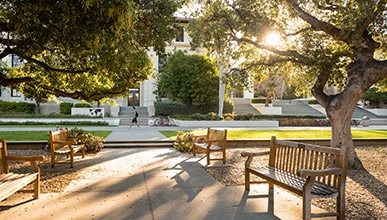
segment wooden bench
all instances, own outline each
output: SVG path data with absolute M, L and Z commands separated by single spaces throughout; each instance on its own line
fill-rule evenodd
M 54 165 L 57 164 L 69 163 L 70 164 L 70 168 L 73 168 L 74 160 L 74 155 L 80 151 L 81 151 L 82 157 L 83 159 L 85 156 L 85 145 L 81 143 L 82 144 L 77 144 L 77 142 L 72 139 L 76 138 L 69 135 L 67 127 L 66 129 L 54 131 L 50 130 L 49 133 L 50 139 L 51 161 L 51 167 L 54 168 Z M 70 161 L 62 161 L 56 160 L 56 155 L 60 155 L 70 157 Z
M 39 198 L 40 190 L 40 169 L 38 165 L 38 161 L 43 161 L 44 159 L 43 155 L 27 157 L 23 156 L 12 156 L 8 155 L 6 142 L 5 139 L 0 139 L 0 155 L 1 163 L 0 186 L 0 202 L 7 198 L 11 195 L 17 192 L 33 192 L 35 199 Z M 9 171 L 9 161 L 25 161 L 30 162 L 34 172 L 32 173 L 27 173 L 19 174 L 13 173 Z M 24 187 L 31 183 L 35 184 L 33 190 L 23 190 Z
M 250 184 L 257 183 L 269 183 L 269 201 L 273 203 L 273 185 L 275 184 L 296 194 L 303 198 L 303 219 L 309 219 L 319 217 L 336 216 L 337 219 L 345 219 L 345 187 L 349 149 L 345 147 L 337 148 L 327 147 L 282 140 L 277 140 L 276 137 L 271 137 L 270 151 L 258 152 L 242 152 L 241 155 L 247 158 L 245 165 L 245 189 L 250 191 Z M 336 198 L 336 212 L 320 213 L 311 213 L 311 199 L 316 199 L 319 198 Z M 269 155 L 269 161 L 268 166 L 262 167 L 255 167 L 251 164 L 255 156 Z M 257 176 L 267 181 L 250 181 L 250 174 Z
M 227 133 L 227 129 L 222 130 L 218 129 L 212 129 L 208 127 L 206 135 L 198 136 L 194 136 L 193 147 L 193 155 L 196 156 L 197 151 L 204 151 L 206 154 L 207 161 L 207 165 L 209 165 L 211 160 L 222 160 L 224 165 L 226 162 L 226 155 Z M 211 152 L 221 152 L 222 156 L 223 157 L 211 157 Z

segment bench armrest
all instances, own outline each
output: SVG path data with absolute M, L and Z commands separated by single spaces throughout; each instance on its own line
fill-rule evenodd
M 313 178 L 317 176 L 325 176 L 339 174 L 343 173 L 341 168 L 326 168 L 328 169 L 318 170 L 312 170 L 300 169 L 298 172 L 299 175 L 304 178 L 308 177 L 312 177 Z
M 12 160 L 17 161 L 29 161 L 32 167 L 35 172 L 40 172 L 40 169 L 37 163 L 37 161 L 42 161 L 44 160 L 44 156 L 40 155 L 34 156 L 11 156 L 7 155 L 5 159 L 8 161 Z M 9 171 L 7 166 L 7 172 Z
M 259 156 L 270 155 L 270 151 L 263 151 L 261 152 L 242 152 L 241 155 L 243 157 L 247 157 L 247 159 L 245 163 L 245 168 L 249 167 L 254 157 Z
M 242 152 L 241 155 L 243 157 L 253 157 L 258 156 L 269 155 L 270 153 L 270 151 L 263 151 L 261 152 Z
M 44 160 L 44 156 L 40 155 L 34 156 L 13 156 L 7 155 L 6 158 L 6 160 L 10 160 L 23 161 L 42 161 Z

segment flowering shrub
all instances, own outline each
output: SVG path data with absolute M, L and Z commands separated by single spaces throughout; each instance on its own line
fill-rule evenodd
M 174 148 L 181 152 L 188 152 L 192 151 L 193 138 L 193 134 L 189 132 L 178 131 L 176 139 L 174 143 Z
M 84 134 L 85 139 L 84 140 L 84 141 L 87 151 L 95 152 L 99 152 L 103 147 L 103 145 L 104 139 L 98 136 L 94 135 L 90 133 L 86 133 L 88 134 Z
M 91 133 L 88 133 L 84 130 L 80 128 L 75 127 L 75 128 L 69 130 L 69 136 L 77 137 L 76 140 L 78 142 L 84 143 L 88 152 L 96 152 L 100 151 L 103 147 L 103 143 L 105 140 L 101 137 L 95 135 Z

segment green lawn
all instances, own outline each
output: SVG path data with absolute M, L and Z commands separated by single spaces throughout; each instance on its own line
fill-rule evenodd
M 35 141 L 48 140 L 48 131 L 0 131 L 0 138 L 4 138 L 8 141 Z M 113 131 L 101 131 L 97 130 L 99 131 L 88 131 L 86 132 L 92 133 L 97 136 L 99 136 L 105 138 Z
M 271 136 L 275 136 L 279 138 L 331 138 L 331 130 L 228 130 L 227 139 L 243 139 L 266 138 L 270 138 Z M 352 133 L 353 138 L 387 138 L 387 130 L 353 130 Z M 160 132 L 167 137 L 173 140 L 176 138 L 177 130 L 165 130 Z M 186 132 L 191 132 L 196 135 L 205 134 L 207 130 L 183 130 Z

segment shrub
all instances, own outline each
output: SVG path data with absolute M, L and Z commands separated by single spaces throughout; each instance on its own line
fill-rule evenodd
M 313 99 L 314 100 L 309 100 L 308 103 L 309 105 L 318 104 L 319 104 L 318 101 Z
M 69 130 L 69 135 L 71 136 L 78 137 L 78 141 L 80 141 L 85 144 L 86 148 L 88 152 L 99 152 L 103 147 L 103 143 L 105 140 L 101 137 L 95 135 L 86 131 L 81 128 L 78 128 L 76 127 Z
M 11 102 L 1 101 L 0 99 L 0 112 L 7 112 L 18 113 L 33 114 L 35 113 L 35 109 L 36 105 L 32 103 L 20 102 Z
M 90 104 L 86 103 L 77 103 L 73 106 L 76 108 L 91 108 L 92 106 Z
M 256 104 L 265 104 L 266 103 L 266 99 L 260 98 L 253 98 L 252 100 L 251 98 L 251 103 Z M 273 100 L 269 99 L 269 103 L 273 102 L 271 101 Z
M 227 97 L 224 101 L 223 112 L 223 114 L 232 113 L 234 112 L 234 104 L 232 100 L 228 98 Z
M 193 138 L 193 134 L 189 132 L 178 131 L 176 139 L 174 143 L 174 148 L 179 151 L 182 152 L 188 152 L 192 151 Z
M 64 103 L 60 103 L 60 114 L 71 115 L 71 108 L 73 107 L 73 103 L 63 102 Z

